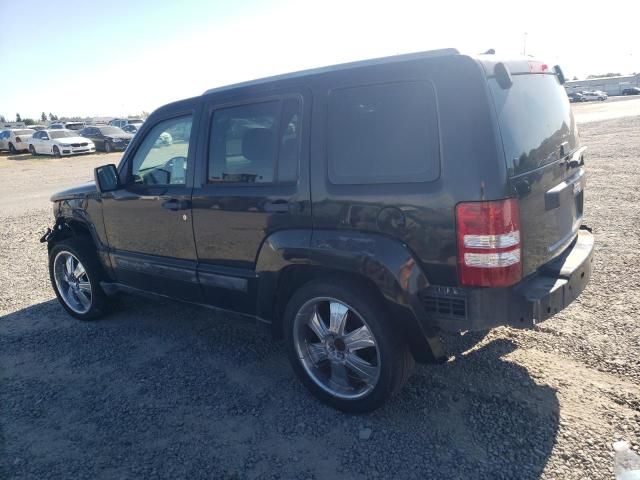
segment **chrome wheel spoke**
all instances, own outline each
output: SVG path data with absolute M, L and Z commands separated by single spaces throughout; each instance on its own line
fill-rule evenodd
M 90 307 L 91 301 L 87 294 L 83 291 L 81 290 L 77 290 L 74 292 L 76 297 L 85 309 L 87 309 Z
M 316 305 L 313 310 L 313 314 L 308 324 L 311 329 L 316 335 L 322 341 L 329 333 L 324 323 L 319 314 L 318 310 Z
M 378 367 L 369 363 L 356 355 L 347 355 L 345 363 L 355 374 L 368 384 L 372 382 L 377 375 L 378 371 Z
M 311 343 L 307 345 L 307 351 L 308 349 L 309 356 L 313 363 L 317 366 L 319 363 L 328 358 L 324 345 L 321 343 Z
M 78 285 L 79 290 L 85 292 L 91 293 L 91 286 L 89 282 L 79 282 Z
M 345 388 L 349 388 L 348 373 L 344 363 L 331 361 L 331 381 L 336 384 L 340 387 Z
M 67 277 L 69 279 L 73 278 L 73 273 L 75 269 L 73 261 L 73 258 L 70 254 L 66 259 L 65 265 L 65 269 Z
M 367 326 L 363 324 L 363 326 L 351 332 L 344 337 L 344 342 L 346 346 L 349 351 L 356 351 L 361 349 L 375 346 L 375 342 Z
M 337 302 L 330 302 L 330 323 L 329 330 L 334 334 L 339 335 L 343 334 L 346 321 L 349 310 L 347 306 L 341 303 Z
M 85 270 L 84 266 L 79 262 L 78 262 L 73 272 L 73 276 L 77 279 L 79 279 L 86 273 Z

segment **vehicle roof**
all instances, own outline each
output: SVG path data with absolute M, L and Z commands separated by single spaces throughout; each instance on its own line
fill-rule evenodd
M 203 95 L 244 87 L 260 85 L 264 83 L 303 77 L 322 74 L 331 72 L 377 65 L 391 64 L 396 62 L 400 62 L 438 57 L 459 55 L 461 53 L 457 49 L 451 48 L 442 49 L 413 53 L 383 57 L 328 66 L 305 70 L 262 78 L 214 88 L 205 91 Z

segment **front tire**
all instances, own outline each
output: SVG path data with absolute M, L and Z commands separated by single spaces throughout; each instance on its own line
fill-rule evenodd
M 108 310 L 108 298 L 100 285 L 100 281 L 105 280 L 104 272 L 89 242 L 79 238 L 71 238 L 60 241 L 51 248 L 49 254 L 49 270 L 51 283 L 58 300 L 66 311 L 74 317 L 83 320 L 89 320 L 96 319 L 104 315 Z
M 37 153 L 33 145 L 29 145 L 29 150 L 32 156 L 36 156 L 37 154 Z
M 61 156 L 61 154 L 59 148 L 57 146 L 53 146 L 52 153 L 53 151 L 53 156 L 56 158 L 60 158 Z
M 111 153 L 112 149 L 112 148 L 109 142 L 107 141 L 105 141 L 104 144 L 104 150 L 106 154 Z
M 285 310 L 284 321 L 285 340 L 289 358 L 295 373 L 306 387 L 322 402 L 345 412 L 358 413 L 369 412 L 379 407 L 402 387 L 410 375 L 414 363 L 406 342 L 398 326 L 387 316 L 384 302 L 378 293 L 355 282 L 332 278 L 312 281 L 299 289 L 290 300 Z

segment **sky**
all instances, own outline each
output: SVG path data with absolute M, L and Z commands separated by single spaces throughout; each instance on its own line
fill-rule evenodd
M 384 2 L 349 0 L 296 1 L 192 0 L 80 0 L 33 0 L 24 4 L 8 0 L 0 0 L 0 114 L 13 121 L 17 112 L 24 118 L 39 118 L 42 111 L 60 116 L 121 116 L 149 112 L 168 102 L 201 94 L 209 88 L 271 75 L 356 60 L 453 46 L 464 53 L 479 53 L 493 47 L 499 55 L 521 55 L 526 42 L 526 53 L 563 67 L 566 76 L 582 78 L 588 74 L 640 72 L 640 43 L 637 37 L 640 1 L 623 0 L 610 7 L 579 2 L 538 0 L 525 2 L 484 0 L 476 1 L 453 0 L 441 2 L 390 0 Z

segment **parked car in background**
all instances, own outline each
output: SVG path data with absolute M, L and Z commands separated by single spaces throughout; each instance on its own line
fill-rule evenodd
M 585 101 L 603 101 L 607 99 L 608 97 L 606 93 L 599 91 L 585 91 L 581 92 L 582 96 L 587 100 Z
M 570 102 L 573 103 L 584 102 L 588 100 L 580 93 L 576 92 L 572 92 L 567 94 Z
M 451 49 L 351 63 L 209 90 L 201 96 L 171 103 L 154 111 L 119 163 L 96 168 L 95 181 L 52 195 L 56 222 L 41 239 L 48 244 L 50 279 L 57 298 L 69 314 L 86 321 L 107 313 L 112 295 L 122 292 L 154 294 L 250 315 L 271 324 L 274 334 L 281 336 L 296 375 L 320 400 L 350 413 L 376 409 L 408 380 L 414 361 L 446 361 L 440 332 L 481 331 L 503 325 L 530 329 L 564 309 L 583 292 L 591 276 L 595 238 L 582 225 L 586 180 L 584 154 L 565 90 L 562 70 L 531 58 L 509 60 L 490 55 L 468 56 Z M 156 147 L 165 133 L 173 137 L 171 147 Z M 310 105 L 321 102 L 324 108 L 311 110 Z
M 139 129 L 139 127 L 142 125 L 134 124 L 128 124 L 120 128 L 124 131 L 133 135 L 135 135 Z
M 49 129 L 35 132 L 30 140 L 29 149 L 32 155 L 43 154 L 57 157 L 82 153 L 88 153 L 95 152 L 95 146 L 92 141 L 78 135 L 78 133 L 70 130 L 62 129 Z
M 627 88 L 622 91 L 622 95 L 626 95 L 624 96 L 631 95 L 640 95 L 640 88 L 636 87 L 631 87 L 633 88 Z
M 77 131 L 83 129 L 87 125 L 83 122 L 56 122 L 58 123 L 51 124 L 48 129 L 62 129 L 75 130 Z
M 139 127 L 145 122 L 141 119 L 114 119 L 109 122 L 109 125 L 114 126 L 121 128 L 123 128 L 128 125 L 134 125 L 138 127 Z
M 47 129 L 48 127 L 44 125 L 32 125 L 28 127 L 37 131 L 38 131 Z
M 124 151 L 133 137 L 133 135 L 124 131 L 120 128 L 113 126 L 89 126 L 80 131 L 80 133 L 83 137 L 91 139 L 95 144 L 97 148 L 108 153 L 115 150 Z
M 35 133 L 35 129 L 28 129 L 10 129 L 0 132 L 0 150 L 7 150 L 12 154 L 22 151 L 28 151 L 28 143 L 31 137 Z

